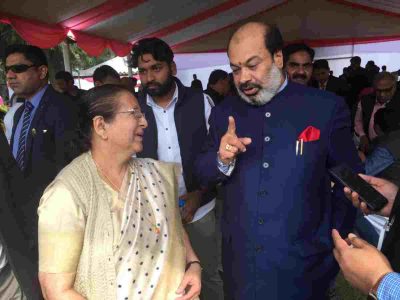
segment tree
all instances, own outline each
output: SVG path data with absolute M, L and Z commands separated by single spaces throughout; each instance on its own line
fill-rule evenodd
M 8 95 L 6 86 L 5 69 L 4 71 L 5 50 L 9 45 L 18 44 L 27 44 L 10 25 L 0 23 L 0 94 L 3 98 L 8 99 Z M 79 48 L 75 42 L 68 38 L 65 40 L 69 44 L 71 65 L 72 68 L 81 70 L 89 68 L 115 57 L 115 54 L 110 50 L 106 50 L 98 57 L 90 57 L 83 50 Z M 59 45 L 50 49 L 44 49 L 48 60 L 50 81 L 53 81 L 55 73 L 64 69 L 63 55 L 61 47 Z
M 86 52 L 79 48 L 76 43 L 68 39 L 70 54 L 71 65 L 72 69 L 77 69 L 82 70 L 90 68 L 115 57 L 115 55 L 111 50 L 107 49 L 99 56 L 97 57 L 92 57 L 87 55 Z
M 13 29 L 10 25 L 6 24 L 0 23 L 0 96 L 2 96 L 5 101 L 8 101 L 8 92 L 6 84 L 5 76 L 4 63 L 5 58 L 4 56 L 5 50 L 8 45 L 17 44 L 26 44 Z

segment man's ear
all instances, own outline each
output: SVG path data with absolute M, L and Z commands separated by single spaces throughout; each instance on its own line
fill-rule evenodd
M 279 69 L 283 69 L 283 55 L 282 50 L 279 50 L 275 52 L 273 56 L 273 60 L 275 64 Z
M 39 76 L 41 80 L 47 79 L 46 78 L 48 74 L 48 67 L 44 65 L 38 67 L 40 74 Z
M 173 61 L 170 66 L 171 66 L 171 71 L 173 76 L 176 76 L 177 72 L 177 70 L 176 63 Z

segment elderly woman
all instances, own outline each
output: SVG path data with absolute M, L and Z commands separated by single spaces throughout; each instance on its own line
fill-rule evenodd
M 43 194 L 38 211 L 39 217 L 39 278 L 45 299 L 91 299 L 95 300 L 130 299 L 178 299 L 183 300 L 196 299 L 200 292 L 201 272 L 200 264 L 182 227 L 178 209 L 175 169 L 173 165 L 148 159 L 137 159 L 131 157 L 142 150 L 142 134 L 148 124 L 133 94 L 121 86 L 105 85 L 91 90 L 85 95 L 82 131 L 86 147 L 85 152 L 64 168 Z

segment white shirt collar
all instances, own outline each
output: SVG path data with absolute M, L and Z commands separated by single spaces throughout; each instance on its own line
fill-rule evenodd
M 288 83 L 288 79 L 286 75 L 285 74 L 285 79 L 281 86 L 280 87 L 277 92 L 277 94 L 284 90 L 286 87 Z

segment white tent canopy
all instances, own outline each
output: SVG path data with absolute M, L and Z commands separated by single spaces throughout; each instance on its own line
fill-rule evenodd
M 362 44 L 339 46 L 320 47 L 314 48 L 316 54 L 315 59 L 328 59 L 331 69 L 336 77 L 341 75 L 343 68 L 348 66 L 350 58 L 354 56 L 361 56 L 363 65 L 370 60 L 374 60 L 377 66 L 387 65 L 387 71 L 396 71 L 400 69 L 400 41 L 391 41 L 387 42 Z M 216 53 L 204 53 L 176 54 L 174 59 L 177 65 L 178 73 L 178 78 L 186 85 L 190 86 L 194 73 L 202 82 L 204 87 L 207 85 L 209 74 L 215 69 L 222 69 L 230 73 L 229 60 L 225 51 Z M 97 66 L 79 72 L 79 76 L 91 76 L 96 68 L 104 64 L 109 65 L 115 69 L 120 74 L 128 74 L 128 66 L 125 58 L 116 57 Z M 83 88 L 90 88 L 94 84 L 86 82 L 81 84 Z M 78 76 L 77 71 L 73 75 Z

